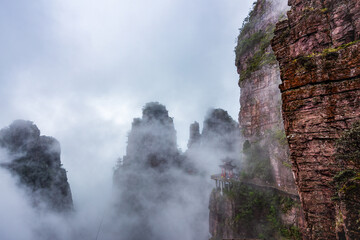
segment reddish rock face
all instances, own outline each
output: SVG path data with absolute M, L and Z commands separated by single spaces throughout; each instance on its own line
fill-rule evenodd
M 336 216 L 335 205 L 331 198 L 336 194 L 332 183 L 333 177 L 340 169 L 338 162 L 334 159 L 335 147 L 335 141 L 345 129 L 349 128 L 356 120 L 360 119 L 360 0 L 312 0 L 308 1 L 288 0 L 291 9 L 288 13 L 288 19 L 277 24 L 272 46 L 280 65 L 282 83 L 280 87 L 282 94 L 282 109 L 286 133 L 288 138 L 293 169 L 305 214 L 307 233 L 307 239 L 333 239 L 342 237 L 336 231 Z M 345 231 L 345 238 L 350 239 L 360 239 L 359 234 L 352 238 Z
M 236 65 L 240 78 L 239 84 L 241 93 L 240 96 L 240 102 L 241 108 L 239 114 L 239 122 L 243 137 L 251 142 L 261 142 L 262 147 L 267 150 L 270 160 L 272 174 L 274 178 L 274 183 L 277 187 L 281 186 L 285 190 L 296 191 L 296 188 L 293 175 L 290 168 L 289 151 L 284 132 L 281 110 L 281 94 L 278 86 L 281 82 L 280 75 L 280 71 L 270 44 L 276 23 L 281 16 L 285 14 L 286 9 L 279 10 L 279 5 L 282 5 L 282 1 L 274 0 L 258 0 L 255 5 L 248 18 L 243 25 L 241 32 L 238 38 L 238 44 L 235 50 L 236 54 Z M 283 134 L 285 139 L 279 139 Z

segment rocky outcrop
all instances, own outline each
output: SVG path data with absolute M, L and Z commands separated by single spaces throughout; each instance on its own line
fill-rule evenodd
M 232 159 L 234 164 L 239 165 L 240 163 L 240 151 L 241 149 L 240 132 L 238 125 L 225 110 L 219 108 L 217 109 L 209 109 L 204 120 L 202 130 L 200 134 L 199 124 L 196 122 L 190 126 L 190 137 L 188 147 L 186 154 L 187 158 L 196 165 L 198 169 L 202 169 L 206 171 L 208 175 L 213 174 L 220 170 L 218 166 L 221 164 L 223 159 L 228 158 Z
M 242 26 L 236 49 L 236 62 L 237 70 L 240 76 L 239 85 L 241 90 L 240 99 L 241 109 L 239 115 L 239 122 L 244 138 L 253 143 L 260 142 L 261 148 L 266 149 L 271 166 L 269 170 L 272 173 L 275 185 L 280 186 L 291 191 L 296 189 L 290 166 L 288 147 L 283 126 L 281 110 L 281 96 L 278 86 L 281 82 L 280 77 L 280 71 L 270 44 L 275 26 L 278 19 L 283 17 L 286 9 L 283 1 L 271 0 L 258 0 Z
M 189 140 L 187 146 L 189 148 L 191 148 L 195 146 L 193 145 L 199 144 L 200 136 L 200 128 L 199 123 L 195 121 L 194 123 L 190 125 L 190 133 Z
M 222 152 L 223 154 L 222 158 L 229 157 L 235 157 L 229 155 L 236 155 L 239 147 L 239 140 L 240 136 L 239 132 L 238 125 L 231 117 L 228 112 L 222 109 L 210 109 L 205 118 L 203 127 L 201 135 L 201 146 L 207 148 L 211 148 L 215 152 Z M 218 162 L 221 163 L 221 161 Z
M 117 217 L 115 221 L 118 222 L 118 228 L 121 233 L 120 239 L 141 239 L 144 235 L 149 239 L 156 239 L 157 233 L 153 231 L 156 227 L 151 224 L 151 218 L 157 218 L 157 212 L 161 212 L 160 207 L 162 204 L 166 204 L 169 199 L 170 195 L 167 190 L 171 187 L 171 182 L 177 180 L 169 175 L 168 171 L 175 166 L 179 159 L 179 154 L 176 143 L 176 133 L 172 118 L 168 117 L 168 112 L 164 106 L 158 103 L 153 102 L 147 104 L 143 109 L 143 114 L 142 118 L 135 118 L 132 124 L 132 128 L 128 136 L 128 143 L 125 156 L 123 158 L 123 164 L 116 169 L 114 175 L 114 184 L 118 193 L 116 199 L 116 207 Z M 128 219 L 123 219 L 122 216 L 128 216 Z
M 214 239 L 231 238 L 247 238 L 278 239 L 282 238 L 301 239 L 299 228 L 303 223 L 303 217 L 298 198 L 296 198 L 297 192 L 289 158 L 289 151 L 282 120 L 281 107 L 281 93 L 277 86 L 281 83 L 280 70 L 271 47 L 271 40 L 274 35 L 275 24 L 285 12 L 286 6 L 283 1 L 271 0 L 259 0 L 254 3 L 253 9 L 243 23 L 235 50 L 237 70 L 240 76 L 239 83 L 241 91 L 239 121 L 241 131 L 245 141 L 241 150 L 243 150 L 243 160 L 240 166 L 240 181 L 236 181 L 235 186 L 221 195 L 219 191 L 213 190 L 210 201 L 210 232 Z M 283 193 L 295 196 L 291 201 L 298 203 L 290 205 L 286 211 L 282 211 Z M 251 187 L 246 184 L 250 182 L 255 184 Z M 265 188 L 259 186 L 269 186 Z
M 243 23 L 235 50 L 236 56 L 235 65 L 240 76 L 239 83 L 241 91 L 239 121 L 241 131 L 245 141 L 241 149 L 243 153 L 243 160 L 240 166 L 240 181 L 235 181 L 235 185 L 221 195 L 220 191 L 214 190 L 210 199 L 210 232 L 214 239 L 231 238 L 245 238 L 278 239 L 282 238 L 295 239 L 301 239 L 300 228 L 303 224 L 303 215 L 297 195 L 297 191 L 289 158 L 289 151 L 282 120 L 281 107 L 281 94 L 278 86 L 281 82 L 280 75 L 280 70 L 270 44 L 274 34 L 275 23 L 282 18 L 286 8 L 282 1 L 272 0 L 259 0 L 254 3 L 253 9 Z M 288 199 L 291 204 L 284 208 L 286 198 L 283 194 L 290 194 L 293 198 Z M 249 182 L 253 183 L 250 187 Z
M 282 82 L 280 86 L 282 94 L 282 108 L 285 128 L 290 148 L 291 159 L 296 180 L 305 214 L 307 234 L 308 239 L 360 239 L 360 234 L 350 236 L 346 229 L 342 233 L 337 229 L 338 219 L 354 218 L 345 212 L 341 218 L 338 216 L 336 203 L 330 199 L 335 195 L 336 189 L 332 182 L 334 176 L 342 169 L 335 157 L 335 142 L 344 130 L 350 128 L 353 123 L 360 118 L 360 53 L 360 2 L 356 0 L 331 0 L 321 1 L 313 0 L 309 1 L 289 0 L 291 9 L 288 13 L 288 19 L 278 23 L 272 45 L 280 65 Z M 354 224 L 357 219 L 353 219 Z
M 44 207 L 58 212 L 71 210 L 73 206 L 71 191 L 67 178 L 66 171 L 62 166 L 60 158 L 60 145 L 58 141 L 52 137 L 40 136 L 40 132 L 36 125 L 29 121 L 17 120 L 12 123 L 9 127 L 0 130 L 0 147 L 7 152 L 7 159 L 1 159 L 1 166 L 9 170 L 15 176 L 19 179 L 19 185 L 25 187 L 30 194 L 30 198 L 33 205 L 40 207 Z
M 169 117 L 168 112 L 164 106 L 155 102 L 147 103 L 143 110 L 143 114 L 142 119 L 136 118 L 133 120 L 132 127 L 128 137 L 128 143 L 126 151 L 126 156 L 124 156 L 123 161 L 124 166 L 144 168 L 151 168 L 159 170 L 162 170 L 174 164 L 179 164 L 179 159 L 178 157 L 180 153 L 177 147 L 176 131 L 174 127 L 173 119 Z
M 219 166 L 224 159 L 231 159 L 233 164 L 240 167 L 240 150 L 241 148 L 240 133 L 238 125 L 224 109 L 210 109 L 205 117 L 203 124 L 203 128 L 200 135 L 199 124 L 196 122 L 190 126 L 190 134 L 189 147 L 186 153 L 187 158 L 197 166 L 207 178 L 210 178 L 210 174 L 221 172 Z M 221 194 L 215 189 L 210 196 L 209 205 L 209 221 L 210 233 L 214 239 L 237 236 L 237 231 L 231 223 L 233 221 L 234 211 L 233 207 L 234 202 Z
M 204 236 L 208 233 L 198 224 L 207 220 L 206 206 L 199 206 L 200 203 L 193 199 L 203 199 L 205 193 L 199 189 L 206 190 L 206 181 L 200 176 L 194 174 L 194 169 L 177 147 L 176 134 L 173 121 L 164 105 L 154 102 L 144 105 L 142 118 L 135 118 L 128 136 L 128 142 L 126 154 L 123 158 L 123 164 L 118 166 L 114 174 L 115 206 L 113 224 L 112 229 L 116 229 L 118 239 L 147 239 L 151 240 L 178 239 L 184 238 L 178 233 L 187 229 L 187 239 L 194 239 L 193 235 Z M 179 225 L 179 219 L 186 219 L 186 222 L 182 221 Z

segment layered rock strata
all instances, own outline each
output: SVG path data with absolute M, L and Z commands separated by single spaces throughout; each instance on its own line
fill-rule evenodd
M 313 0 L 309 1 L 289 0 L 291 10 L 287 13 L 288 19 L 278 23 L 272 45 L 280 65 L 282 82 L 280 86 L 282 94 L 282 108 L 285 128 L 290 148 L 291 160 L 305 215 L 307 233 L 305 238 L 312 239 L 360 239 L 359 233 L 352 235 L 347 231 L 339 232 L 337 219 L 342 219 L 337 215 L 336 204 L 331 200 L 337 190 L 332 183 L 333 177 L 342 169 L 335 159 L 335 142 L 344 130 L 350 128 L 353 123 L 360 118 L 360 18 L 360 2 L 356 0 L 329 0 L 323 1 Z M 343 218 L 352 217 L 344 213 Z M 354 224 L 359 219 L 353 219 Z

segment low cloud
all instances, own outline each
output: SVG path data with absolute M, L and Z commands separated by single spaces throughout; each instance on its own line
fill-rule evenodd
M 118 156 L 125 153 L 127 136 L 133 117 L 139 117 L 144 103 L 150 101 L 160 101 L 166 105 L 174 118 L 179 147 L 185 150 L 188 137 L 188 126 L 195 120 L 201 120 L 209 107 L 222 107 L 228 109 L 232 116 L 236 116 L 239 108 L 238 103 L 237 73 L 234 64 L 234 55 L 233 51 L 238 30 L 251 5 L 251 1 L 239 2 L 234 0 L 221 2 L 215 0 L 198 2 L 190 1 L 121 1 L 107 0 L 103 2 L 78 0 L 74 1 L 39 1 L 35 3 L 22 0 L 5 2 L 0 10 L 0 29 L 5 37 L 0 40 L 2 70 L 0 72 L 0 105 L 3 113 L 0 119 L 0 126 L 4 127 L 16 119 L 27 119 L 35 122 L 43 134 L 55 137 L 61 144 L 62 162 L 67 172 L 77 213 L 71 220 L 51 215 L 41 215 L 28 208 L 21 189 L 16 188 L 16 179 L 11 183 L 12 176 L 1 174 L 4 192 L 10 193 L 2 198 L 4 208 L 2 220 L 14 213 L 14 228 L 4 224 L 3 239 L 32 239 L 38 226 L 51 222 L 50 229 L 59 229 L 59 239 L 71 239 L 73 233 L 81 239 L 90 239 L 96 236 L 98 227 L 105 212 L 104 224 L 113 192 L 112 185 L 113 167 Z M 17 212 L 4 211 L 11 208 L 23 209 Z M 188 202 L 196 201 L 190 196 L 184 195 Z M 23 229 L 24 238 L 14 229 Z M 29 219 L 37 219 L 33 224 L 26 224 Z M 206 209 L 208 202 L 205 198 L 202 207 Z M 195 197 L 198 185 L 193 189 Z

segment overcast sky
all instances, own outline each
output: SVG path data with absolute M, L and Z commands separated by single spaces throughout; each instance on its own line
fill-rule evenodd
M 0 84 L 1 129 L 16 119 L 32 120 L 40 129 L 43 135 L 53 136 L 60 141 L 62 148 L 62 162 L 66 168 L 76 204 L 81 204 L 93 194 L 89 189 L 101 188 L 105 192 L 110 192 L 112 169 L 117 158 L 125 154 L 127 136 L 133 117 L 140 117 L 142 108 L 148 101 L 158 101 L 166 106 L 174 120 L 178 136 L 178 145 L 185 151 L 188 138 L 189 124 L 196 120 L 202 123 L 206 111 L 211 107 L 225 108 L 236 121 L 239 108 L 239 89 L 237 85 L 238 77 L 234 63 L 234 50 L 238 31 L 252 4 L 251 0 L 106 0 L 99 1 L 90 0 L 0 0 Z

